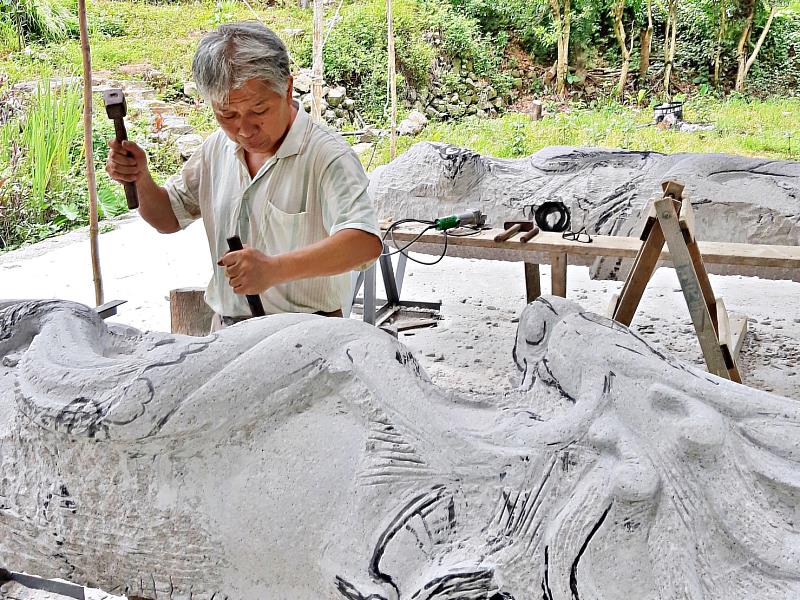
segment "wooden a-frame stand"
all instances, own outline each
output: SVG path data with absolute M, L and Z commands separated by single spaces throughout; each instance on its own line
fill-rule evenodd
M 643 243 L 621 292 L 612 299 L 611 313 L 614 320 L 629 327 L 646 287 L 656 269 L 665 241 L 675 269 L 710 373 L 740 383 L 742 379 L 736 362 L 747 328 L 747 317 L 739 315 L 729 315 L 721 298 L 715 298 L 694 234 L 694 219 L 691 202 L 683 197 L 683 185 L 674 181 L 662 183 L 663 197 L 652 201 L 641 237 Z

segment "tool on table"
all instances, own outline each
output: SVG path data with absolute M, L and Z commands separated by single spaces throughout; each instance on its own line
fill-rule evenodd
M 42 591 L 79 600 L 85 600 L 85 592 L 83 587 L 69 582 L 52 580 L 15 572 L 0 568 L 0 584 L 6 581 L 15 581 L 28 589 Z
M 103 97 L 107 115 L 114 123 L 116 141 L 121 143 L 128 139 L 124 119 L 127 113 L 127 107 L 123 91 L 120 89 L 108 89 L 103 92 Z M 134 182 L 123 182 L 127 203 L 129 209 L 135 209 L 139 207 L 138 194 Z
M 250 308 L 252 316 L 256 317 L 266 315 L 259 295 L 251 295 L 247 294 L 246 298 Z M 234 236 L 226 239 L 231 252 L 236 251 L 243 250 L 243 246 L 241 240 L 238 236 Z
M 524 243 L 530 240 L 540 231 L 538 227 L 536 227 L 532 221 L 508 221 L 504 223 L 504 232 L 497 234 L 494 238 L 494 242 L 505 242 L 515 235 L 520 232 L 524 232 L 520 239 Z
M 442 260 L 446 254 L 448 236 L 463 237 L 479 234 L 486 223 L 486 216 L 479 210 L 472 210 L 461 214 L 430 220 L 411 218 L 406 218 L 395 221 L 388 225 L 383 235 L 383 241 L 391 240 L 391 244 L 396 250 L 390 250 L 385 244 L 382 256 L 391 256 L 398 253 L 407 259 L 419 264 L 428 265 L 436 264 Z M 407 253 L 408 249 L 416 243 L 431 230 L 436 230 L 442 233 L 444 240 L 443 252 L 432 262 L 421 261 L 411 257 Z M 420 224 L 426 226 L 410 241 L 402 246 L 394 242 L 394 233 L 397 228 L 407 224 Z M 449 230 L 463 227 L 468 231 L 455 233 Z
M 486 220 L 486 216 L 479 210 L 474 210 L 469 212 L 442 218 L 439 218 L 434 221 L 434 228 L 440 231 L 444 231 L 448 229 L 473 225 L 477 227 L 484 227 Z

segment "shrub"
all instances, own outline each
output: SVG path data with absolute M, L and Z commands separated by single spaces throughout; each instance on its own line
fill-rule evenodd
M 68 4 L 55 0 L 0 0 L 0 30 L 4 31 L 3 38 L 7 37 L 9 28 L 16 32 L 20 49 L 30 41 L 53 42 L 77 36 L 77 24 L 74 1 Z

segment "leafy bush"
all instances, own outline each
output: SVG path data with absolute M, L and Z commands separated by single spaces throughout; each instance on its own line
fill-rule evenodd
M 28 114 L 16 114 L 0 126 L 0 249 L 11 249 L 23 243 L 37 241 L 58 232 L 88 223 L 88 193 L 84 170 L 81 129 L 82 101 L 80 88 L 77 84 L 63 83 L 51 88 L 49 76 L 43 75 L 39 88 L 24 108 Z M 108 150 L 106 139 L 114 135 L 110 120 L 103 118 L 98 121 L 93 137 L 97 149 L 95 166 L 98 173 L 98 208 L 101 217 L 115 216 L 128 210 L 120 185 L 110 181 L 103 169 Z
M 53 42 L 76 36 L 78 30 L 74 1 L 68 4 L 55 0 L 0 0 L 0 28 L 3 32 L 3 38 L 8 38 L 8 29 L 13 29 L 17 36 L 20 49 L 30 41 Z

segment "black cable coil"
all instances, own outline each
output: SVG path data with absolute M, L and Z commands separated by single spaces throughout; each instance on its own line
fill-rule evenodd
M 569 228 L 571 220 L 569 210 L 563 202 L 559 201 L 547 201 L 535 208 L 534 214 L 534 218 L 537 225 L 542 231 L 553 232 L 561 232 L 565 231 Z

